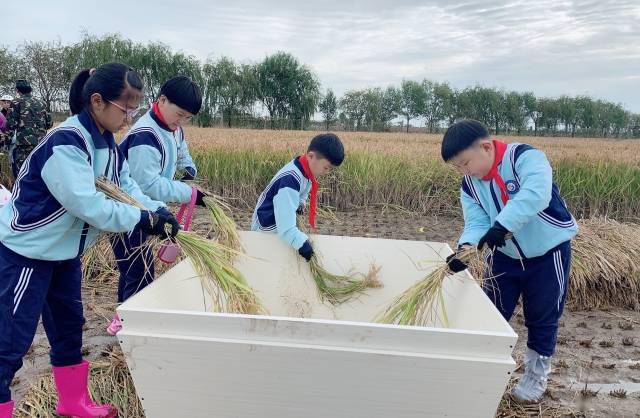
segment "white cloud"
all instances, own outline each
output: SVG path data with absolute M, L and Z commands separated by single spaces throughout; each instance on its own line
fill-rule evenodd
M 621 102 L 634 111 L 640 111 L 640 7 L 637 0 L 587 0 L 447 1 L 399 0 L 395 1 L 331 0 L 304 3 L 292 0 L 262 2 L 258 0 L 208 2 L 201 0 L 126 2 L 122 0 L 99 2 L 61 0 L 56 2 L 3 3 L 5 43 L 16 45 L 25 39 L 44 40 L 60 36 L 64 42 L 76 40 L 82 27 L 94 33 L 117 32 L 137 41 L 158 40 L 204 59 L 210 56 L 228 55 L 239 61 L 254 61 L 278 50 L 289 51 L 316 71 L 324 85 L 340 93 L 349 88 L 395 84 L 404 78 L 447 80 L 459 88 L 477 83 L 550 95 L 591 93 L 605 99 Z

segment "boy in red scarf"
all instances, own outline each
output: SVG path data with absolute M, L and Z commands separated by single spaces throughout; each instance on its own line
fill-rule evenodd
M 139 118 L 127 133 L 119 146 L 128 163 L 131 177 L 139 184 L 143 193 L 155 200 L 166 203 L 189 203 L 192 195 L 192 186 L 184 181 L 194 179 L 197 173 L 196 166 L 191 156 L 182 126 L 188 124 L 200 111 L 202 104 L 202 96 L 199 86 L 187 76 L 175 76 L 164 83 L 161 87 L 157 100 L 152 103 L 151 109 Z M 153 248 L 146 243 L 148 235 L 138 228 L 112 240 L 112 245 L 120 274 L 118 290 L 118 303 L 122 303 L 152 282 L 155 276 Z M 115 315 L 107 329 L 108 334 L 116 335 L 122 327 L 119 316 Z M 196 204 L 204 206 L 204 193 L 198 189 Z
M 481 249 L 485 246 L 494 251 L 489 260 L 485 291 L 506 320 L 511 319 L 518 300 L 522 296 L 525 324 L 528 329 L 527 351 L 524 359 L 525 373 L 511 394 L 520 401 L 538 401 L 545 391 L 557 337 L 558 321 L 562 313 L 567 293 L 571 261 L 571 240 L 577 232 L 577 225 L 553 181 L 552 169 L 544 153 L 528 145 L 515 143 L 510 144 L 490 139 L 486 127 L 474 120 L 463 120 L 451 126 L 445 134 L 442 145 L 442 158 L 456 167 L 464 176 L 461 189 L 461 201 L 465 224 L 459 243 L 459 248 L 476 245 Z M 468 267 L 453 254 L 447 260 L 449 268 L 455 273 Z
M 318 135 L 312 139 L 306 154 L 295 158 L 280 170 L 276 174 L 260 196 L 252 217 L 252 230 L 276 233 L 280 238 L 295 249 L 305 260 L 310 261 L 313 254 L 313 249 L 306 235 L 297 228 L 296 215 L 302 213 L 305 203 L 309 199 L 309 225 L 315 229 L 315 223 L 317 204 L 318 178 L 329 173 L 332 169 L 340 165 L 344 159 L 344 150 L 342 142 L 335 134 L 327 133 Z

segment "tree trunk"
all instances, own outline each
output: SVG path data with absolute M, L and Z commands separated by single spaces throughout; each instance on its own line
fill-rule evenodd
M 272 109 L 268 108 L 268 109 L 270 116 L 270 129 L 274 129 L 274 119 L 273 115 L 274 111 Z
M 409 133 L 409 126 L 410 118 L 407 114 L 407 125 L 406 132 Z

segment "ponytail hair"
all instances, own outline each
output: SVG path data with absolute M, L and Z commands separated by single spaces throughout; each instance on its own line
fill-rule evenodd
M 72 115 L 80 113 L 84 108 L 89 106 L 91 96 L 95 93 L 99 93 L 104 101 L 115 100 L 119 98 L 127 88 L 135 89 L 141 96 L 143 88 L 143 84 L 141 78 L 132 68 L 120 63 L 108 63 L 93 69 L 87 69 L 83 70 L 76 76 L 71 85 L 69 95 L 69 104 Z

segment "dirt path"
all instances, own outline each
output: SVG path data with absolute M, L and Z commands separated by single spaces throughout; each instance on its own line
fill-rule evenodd
M 582 411 L 587 417 L 640 417 L 640 312 L 622 311 L 596 311 L 592 312 L 565 312 L 561 323 L 556 354 L 548 392 L 545 398 L 545 404 L 566 406 L 569 410 Z M 339 213 L 334 217 L 321 216 L 318 233 L 329 234 L 402 239 L 410 239 L 453 242 L 461 226 L 461 220 L 421 216 L 403 212 L 378 211 Z M 107 346 L 117 343 L 114 337 L 107 336 L 105 329 L 115 307 L 115 279 L 103 283 L 85 282 L 83 297 L 87 321 L 84 336 L 84 354 L 90 360 L 101 356 Z M 48 343 L 40 326 L 33 345 L 13 385 L 14 399 L 18 400 L 23 396 L 31 380 L 48 370 Z M 513 354 L 519 362 L 526 346 L 526 330 L 520 311 L 510 322 L 520 337 Z M 251 214 L 247 212 L 239 212 L 235 214 L 240 229 L 248 229 Z M 199 230 L 207 230 L 207 216 L 200 210 L 195 218 L 194 227 Z M 515 376 L 521 375 L 520 369 Z

